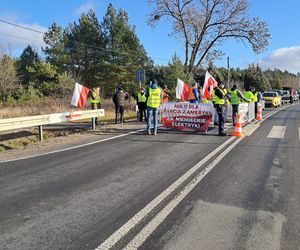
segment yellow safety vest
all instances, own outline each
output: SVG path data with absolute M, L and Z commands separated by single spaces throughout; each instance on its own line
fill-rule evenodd
M 91 104 L 96 103 L 97 104 L 101 102 L 100 96 L 96 93 L 97 92 L 92 91 L 91 96 L 91 102 L 90 100 Z
M 225 99 L 221 99 L 217 96 L 215 94 L 215 104 L 224 105 L 225 103 Z M 218 88 L 221 92 L 225 95 L 224 91 L 222 89 Z
M 251 91 L 248 91 L 244 92 L 245 99 L 246 97 L 249 101 L 250 99 L 250 102 L 254 102 L 254 96 L 252 92 Z
M 139 93 L 138 96 L 138 102 L 140 103 L 148 101 L 147 100 L 147 98 L 144 92 L 144 94 Z
M 258 93 L 257 91 L 254 95 L 254 100 L 252 101 L 257 102 L 258 102 Z
M 161 95 L 161 89 L 159 88 L 152 89 L 150 86 L 149 91 L 149 96 L 147 102 L 147 106 L 153 108 L 158 108 L 160 105 L 161 97 L 160 99 Z
M 231 91 L 231 104 L 235 105 L 240 104 L 240 98 L 238 96 L 238 91 L 237 89 L 233 91 Z

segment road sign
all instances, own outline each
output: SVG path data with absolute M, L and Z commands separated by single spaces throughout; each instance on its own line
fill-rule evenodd
M 145 81 L 145 70 L 141 69 L 137 69 L 135 73 L 136 73 L 136 81 L 142 82 L 140 81 Z

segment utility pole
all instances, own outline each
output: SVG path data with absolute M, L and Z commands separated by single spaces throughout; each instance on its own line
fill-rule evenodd
M 229 89 L 230 85 L 229 87 L 230 76 L 230 68 L 229 59 L 229 55 L 227 58 L 227 84 Z

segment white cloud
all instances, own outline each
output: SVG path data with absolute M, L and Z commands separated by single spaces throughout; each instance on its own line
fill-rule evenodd
M 281 48 L 274 51 L 268 56 L 260 61 L 259 64 L 265 69 L 273 69 L 275 68 L 283 70 L 288 70 L 288 71 L 296 73 L 296 72 L 300 72 L 300 46 L 291 46 L 293 47 Z
M 82 13 L 86 13 L 91 9 L 96 10 L 96 9 L 98 6 L 98 4 L 93 3 L 95 2 L 89 1 L 84 4 L 78 7 L 77 11 L 76 9 L 76 14 L 79 15 L 84 14 Z
M 6 23 L 0 22 L 0 51 L 11 52 L 14 56 L 18 56 L 29 43 L 35 50 L 40 50 L 41 46 L 45 46 L 43 39 L 43 34 L 35 32 L 18 27 L 11 25 Z M 15 14 L 11 15 L 5 15 L 0 16 L 0 19 L 17 25 L 23 26 L 30 29 L 37 30 L 45 33 L 48 29 L 38 24 L 29 24 L 18 20 L 18 16 Z

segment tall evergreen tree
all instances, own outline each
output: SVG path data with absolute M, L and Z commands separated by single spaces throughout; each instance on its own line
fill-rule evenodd
M 36 63 L 40 61 L 38 54 L 33 49 L 29 44 L 23 51 L 18 61 L 18 73 L 21 79 L 22 79 L 22 83 L 27 85 L 30 82 L 31 74 L 28 70 L 28 67 L 30 67 L 34 65 Z

